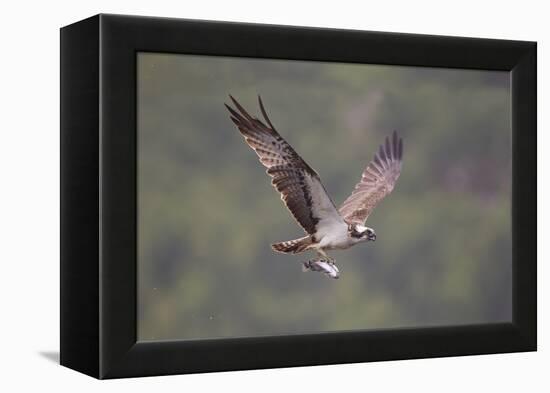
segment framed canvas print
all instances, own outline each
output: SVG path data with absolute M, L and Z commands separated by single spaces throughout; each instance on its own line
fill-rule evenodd
M 527 42 L 106 15 L 99 15 L 61 28 L 61 364 L 97 378 L 108 378 L 526 351 L 536 350 L 536 43 Z

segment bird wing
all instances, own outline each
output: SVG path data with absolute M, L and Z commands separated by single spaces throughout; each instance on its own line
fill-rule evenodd
M 381 145 L 374 158 L 365 169 L 362 174 L 361 180 L 357 183 L 352 193 L 344 202 L 339 209 L 340 214 L 347 222 L 360 224 L 364 224 L 370 214 L 378 203 L 392 191 L 401 172 L 403 149 L 403 142 L 394 130 L 391 140 L 386 136 L 385 144 Z
M 267 115 L 260 97 L 258 97 L 261 111 L 267 125 L 260 120 L 251 116 L 231 95 L 230 97 L 237 110 L 226 104 L 233 121 L 249 146 L 255 151 L 263 165 L 267 168 L 266 172 L 272 179 L 271 183 L 281 195 L 281 199 L 300 225 L 308 234 L 313 235 L 321 228 L 329 230 L 332 225 L 345 224 L 332 201 L 328 195 L 318 175 L 277 132 Z

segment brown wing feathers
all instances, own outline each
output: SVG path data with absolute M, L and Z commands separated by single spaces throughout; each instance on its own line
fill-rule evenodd
M 272 179 L 272 185 L 281 193 L 281 198 L 294 217 L 307 233 L 314 235 L 319 218 L 315 216 L 312 205 L 311 180 L 319 181 L 316 173 L 277 132 L 268 117 L 260 97 L 259 104 L 262 114 L 268 126 L 258 119 L 251 116 L 231 95 L 230 97 L 238 112 L 230 106 L 225 105 L 231 114 L 231 119 L 244 137 L 246 142 L 257 154 L 261 162 L 267 169 L 267 173 Z
M 391 140 L 387 136 L 384 144 L 380 146 L 374 158 L 365 169 L 359 182 L 352 193 L 341 206 L 339 211 L 346 221 L 360 224 L 364 223 L 376 205 L 386 196 L 392 191 L 400 174 L 401 170 L 403 151 L 403 142 L 394 130 Z

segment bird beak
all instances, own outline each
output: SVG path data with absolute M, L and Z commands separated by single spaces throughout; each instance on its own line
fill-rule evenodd
M 369 240 L 374 241 L 376 241 L 376 234 L 373 234 L 369 236 Z

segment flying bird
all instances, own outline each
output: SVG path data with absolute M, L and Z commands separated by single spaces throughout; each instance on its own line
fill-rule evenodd
M 401 173 L 403 150 L 403 142 L 394 130 L 392 137 L 387 137 L 372 160 L 363 171 L 361 178 L 350 195 L 337 210 L 316 171 L 305 162 L 291 146 L 277 131 L 268 117 L 260 96 L 258 96 L 259 105 L 264 121 L 252 116 L 230 95 L 231 100 L 235 108 L 225 104 L 230 113 L 230 118 L 244 137 L 245 141 L 257 154 L 261 163 L 267 168 L 266 172 L 271 178 L 271 183 L 280 194 L 283 202 L 307 235 L 300 238 L 276 243 L 271 246 L 275 251 L 288 254 L 295 254 L 310 250 L 316 252 L 320 262 L 315 265 L 304 263 L 304 268 L 311 270 L 321 269 L 328 275 L 336 274 L 339 270 L 327 267 L 325 260 L 334 265 L 334 260 L 326 254 L 328 250 L 345 249 L 360 243 L 377 240 L 375 230 L 366 226 L 366 220 L 380 201 L 392 192 Z

